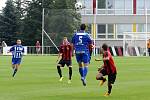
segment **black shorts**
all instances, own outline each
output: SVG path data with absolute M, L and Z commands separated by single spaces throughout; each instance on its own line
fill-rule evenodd
M 65 60 L 61 59 L 58 64 L 62 66 L 60 67 L 65 67 L 63 66 L 67 65 L 67 67 L 72 66 L 72 61 L 70 60 Z
M 114 81 L 115 83 L 117 73 L 107 74 L 106 70 L 105 70 L 103 67 L 100 71 L 101 74 L 102 72 L 103 76 L 108 75 L 108 83 L 114 84 Z

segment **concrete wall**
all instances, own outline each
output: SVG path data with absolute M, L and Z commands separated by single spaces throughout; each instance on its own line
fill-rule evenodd
M 146 17 L 143 15 L 96 15 L 96 23 L 99 24 L 131 24 L 135 23 L 139 24 L 142 23 L 146 23 L 146 19 L 145 21 Z M 90 24 L 94 22 L 94 16 L 92 15 L 82 15 L 82 23 L 89 23 Z M 150 23 L 150 14 L 148 17 L 148 23 Z
M 96 40 L 96 47 L 101 47 L 103 43 L 105 43 L 109 45 L 110 46 L 118 46 L 123 47 L 123 40 Z M 131 46 L 135 45 L 139 47 L 145 48 L 146 46 L 146 41 L 144 40 L 135 40 L 137 41 L 132 41 L 133 44 L 129 44 L 132 42 L 128 41 L 127 42 L 130 47 Z

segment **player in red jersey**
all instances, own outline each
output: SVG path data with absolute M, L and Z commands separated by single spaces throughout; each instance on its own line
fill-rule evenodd
M 63 42 L 60 46 L 59 51 L 58 59 L 57 62 L 58 62 L 57 66 L 57 70 L 60 77 L 59 81 L 62 81 L 63 79 L 61 68 L 62 66 L 63 68 L 66 64 L 69 69 L 69 78 L 68 83 L 70 84 L 71 83 L 72 71 L 72 47 L 70 43 L 68 42 L 67 37 L 64 37 Z M 60 60 L 58 63 L 59 58 Z M 60 58 L 61 56 L 61 60 Z
M 103 59 L 102 60 L 104 64 L 103 66 L 102 64 L 102 67 L 98 69 L 98 75 L 97 73 L 96 78 L 97 80 L 101 80 L 100 83 L 101 87 L 104 83 L 105 81 L 106 83 L 106 78 L 102 77 L 108 75 L 108 92 L 103 96 L 109 96 L 111 92 L 112 88 L 112 83 L 113 85 L 116 79 L 117 72 L 115 64 L 111 54 L 108 50 L 108 48 L 107 44 L 103 44 L 102 47 L 103 55 Z
M 39 54 L 41 50 L 40 42 L 38 40 L 36 43 L 36 50 L 37 54 Z

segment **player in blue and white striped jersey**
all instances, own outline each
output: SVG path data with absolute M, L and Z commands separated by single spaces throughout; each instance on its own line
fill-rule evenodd
M 12 76 L 14 77 L 16 73 L 17 72 L 21 62 L 22 56 L 24 52 L 24 48 L 21 44 L 21 40 L 19 39 L 17 40 L 17 44 L 11 47 L 9 51 L 7 51 L 12 53 L 12 61 L 13 75 Z

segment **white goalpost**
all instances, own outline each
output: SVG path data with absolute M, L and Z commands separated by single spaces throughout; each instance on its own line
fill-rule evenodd
M 124 36 L 123 41 L 123 52 L 124 56 L 148 56 L 147 43 L 148 39 L 150 39 L 150 32 L 125 32 L 123 38 Z

